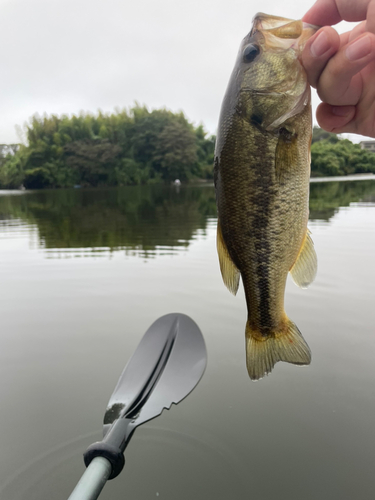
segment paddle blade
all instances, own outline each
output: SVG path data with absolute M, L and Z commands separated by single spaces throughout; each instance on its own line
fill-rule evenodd
M 133 355 L 126 366 L 109 401 L 104 418 L 104 435 L 115 420 L 123 417 L 132 420 L 133 428 L 159 415 L 164 408 L 169 409 L 172 403 L 177 404 L 191 392 L 200 380 L 205 370 L 207 359 L 206 349 L 203 337 L 200 330 L 194 321 L 185 314 L 173 313 L 164 316 L 155 321 L 146 332 Z

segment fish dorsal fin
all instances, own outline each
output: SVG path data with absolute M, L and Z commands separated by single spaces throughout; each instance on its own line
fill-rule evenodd
M 317 258 L 312 239 L 310 235 L 310 231 L 307 230 L 305 237 L 298 256 L 294 264 L 290 270 L 290 273 L 296 285 L 302 288 L 307 288 L 311 284 L 315 277 L 317 272 Z
M 236 295 L 238 290 L 240 277 L 240 273 L 238 269 L 233 262 L 230 256 L 226 245 L 224 241 L 221 229 L 220 221 L 218 219 L 217 230 L 217 250 L 219 259 L 220 267 L 221 272 L 224 283 L 232 294 Z

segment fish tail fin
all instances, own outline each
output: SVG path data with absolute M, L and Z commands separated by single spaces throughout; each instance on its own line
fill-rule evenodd
M 273 334 L 267 337 L 262 337 L 260 333 L 251 327 L 248 321 L 246 325 L 246 358 L 247 368 L 249 375 L 252 380 L 257 380 L 262 378 L 272 370 L 277 361 L 282 361 L 299 365 L 308 365 L 311 361 L 311 353 L 309 348 L 296 325 L 286 316 L 279 330 Z

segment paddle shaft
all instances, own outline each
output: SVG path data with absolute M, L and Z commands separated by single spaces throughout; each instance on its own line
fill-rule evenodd
M 108 479 L 112 479 L 120 473 L 123 467 L 125 462 L 123 453 L 135 429 L 133 425 L 133 421 L 125 418 L 121 418 L 113 423 L 103 440 L 92 444 L 84 454 L 84 458 L 87 468 L 68 500 L 96 500 Z
M 99 496 L 111 473 L 112 469 L 111 463 L 103 457 L 100 456 L 93 459 L 87 468 L 70 496 L 67 500 L 96 500 Z

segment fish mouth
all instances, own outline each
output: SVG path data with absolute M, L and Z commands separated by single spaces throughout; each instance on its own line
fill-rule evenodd
M 314 25 L 298 20 L 269 15 L 264 13 L 258 12 L 253 19 L 253 29 L 269 31 L 274 31 L 275 35 L 281 38 L 297 38 L 301 35 L 303 30 L 308 29 L 312 29 L 316 30 L 320 29 L 320 26 Z
M 269 48 L 281 48 L 286 49 L 293 48 L 296 52 L 301 53 L 307 41 L 320 27 L 297 20 L 293 20 L 281 17 L 268 15 L 263 13 L 257 13 L 253 20 L 253 27 L 251 33 L 255 34 L 256 31 L 260 31 L 264 35 L 266 42 L 266 46 Z

